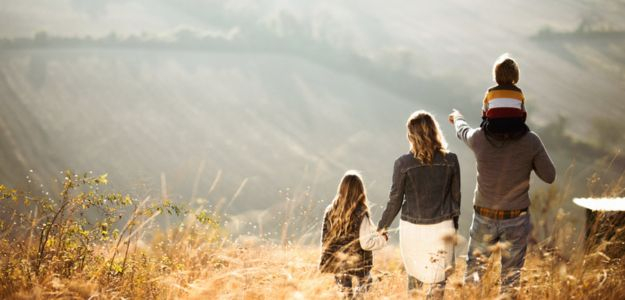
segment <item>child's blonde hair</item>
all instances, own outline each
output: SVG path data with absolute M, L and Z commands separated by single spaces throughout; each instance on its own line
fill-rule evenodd
M 493 68 L 493 78 L 496 83 L 500 85 L 509 84 L 514 84 L 518 83 L 519 79 L 519 67 L 515 60 L 507 53 L 503 53 L 495 62 Z
M 351 227 L 357 218 L 354 214 L 356 212 L 361 212 L 368 216 L 369 210 L 367 203 L 366 191 L 364 185 L 361 175 L 357 171 L 349 170 L 344 175 L 337 189 L 337 193 L 333 201 L 327 209 L 329 213 L 330 229 L 328 233 L 329 241 L 349 233 Z

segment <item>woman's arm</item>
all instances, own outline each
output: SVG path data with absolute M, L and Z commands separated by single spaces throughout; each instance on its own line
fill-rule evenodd
M 454 216 L 454 225 L 455 229 L 458 229 L 458 222 L 461 205 L 461 178 L 460 167 L 457 155 L 454 155 L 455 160 L 455 164 L 452 177 L 452 187 L 451 185 L 452 192 L 452 197 L 458 208 L 458 215 Z
M 368 217 L 366 215 L 362 221 L 360 226 L 359 235 L 359 242 L 362 249 L 371 251 L 372 250 L 378 250 L 382 248 L 387 244 L 387 240 L 382 234 L 378 233 Z
M 386 208 L 378 225 L 378 231 L 384 230 L 388 228 L 392 223 L 394 219 L 399 212 L 403 203 L 405 190 L 405 173 L 402 172 L 400 159 L 395 160 L 391 189 L 388 202 Z

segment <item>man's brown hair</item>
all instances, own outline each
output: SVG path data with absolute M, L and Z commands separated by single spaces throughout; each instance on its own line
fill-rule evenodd
M 498 58 L 495 63 L 493 69 L 493 73 L 494 79 L 499 85 L 510 84 L 516 84 L 519 80 L 519 69 L 518 64 L 508 55 L 510 54 L 505 53 Z

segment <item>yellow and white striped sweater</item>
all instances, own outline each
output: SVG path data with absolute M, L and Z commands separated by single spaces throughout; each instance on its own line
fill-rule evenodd
M 526 118 L 525 102 L 525 98 L 522 91 L 514 85 L 499 85 L 488 89 L 488 90 L 483 101 L 483 106 L 482 110 L 483 116 L 489 119 L 510 118 Z

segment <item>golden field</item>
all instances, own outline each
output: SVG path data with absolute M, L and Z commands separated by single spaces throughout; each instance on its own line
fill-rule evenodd
M 341 297 L 331 275 L 320 274 L 317 270 L 319 247 L 315 245 L 297 245 L 284 240 L 281 244 L 254 237 L 228 238 L 219 223 L 218 216 L 204 211 L 189 211 L 165 200 L 151 205 L 148 198 L 140 201 L 122 194 L 101 192 L 100 187 L 107 183 L 106 176 L 79 175 L 68 172 L 63 182 L 63 188 L 58 197 L 38 198 L 0 185 L 3 218 L 0 229 L 0 298 L 31 299 L 61 298 L 66 299 L 333 299 Z M 616 254 L 622 254 L 622 227 L 611 240 L 602 242 L 585 255 L 582 248 L 584 236 L 581 230 L 575 230 L 565 211 L 556 208 L 569 196 L 555 187 L 533 195 L 535 199 L 550 199 L 549 204 L 532 208 L 536 235 L 545 237 L 531 241 L 522 281 L 520 299 L 621 299 L 625 293 L 625 264 Z M 374 253 L 373 285 L 365 298 L 376 299 L 407 299 L 405 276 L 398 247 L 392 245 Z M 498 299 L 498 268 L 493 263 L 480 288 L 463 286 L 461 274 L 464 270 L 463 247 L 458 247 L 456 268 L 447 285 L 446 299 Z M 150 225 L 159 217 L 168 214 L 181 216 L 183 220 L 177 227 L 162 230 Z M 605 186 L 604 193 L 621 193 L 621 180 Z M 497 245 L 495 253 L 506 245 Z M 496 254 L 490 258 L 492 262 L 497 258 Z

